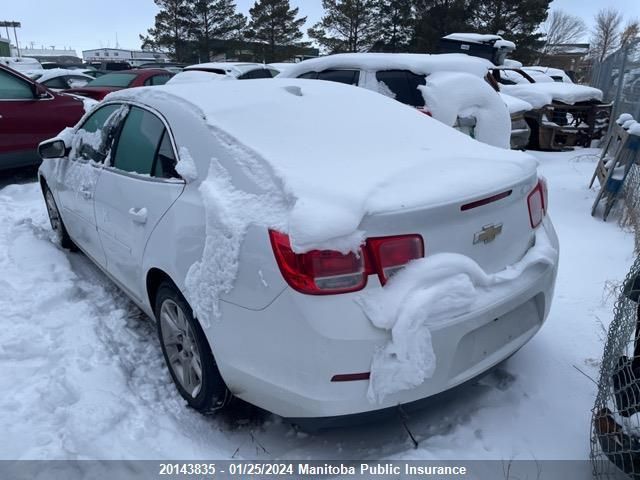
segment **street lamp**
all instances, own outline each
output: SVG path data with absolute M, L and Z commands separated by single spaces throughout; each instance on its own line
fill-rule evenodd
M 16 45 L 18 56 L 19 58 L 21 55 L 20 48 L 19 46 L 16 28 L 21 28 L 21 24 L 20 22 L 10 21 L 0 21 L 0 27 L 5 27 L 8 39 L 10 38 L 9 33 L 9 28 L 11 27 L 13 28 Z

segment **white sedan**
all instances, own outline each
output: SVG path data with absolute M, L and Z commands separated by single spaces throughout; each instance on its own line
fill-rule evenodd
M 232 395 L 288 418 L 323 417 L 365 412 L 403 404 L 442 392 L 477 376 L 516 352 L 538 332 L 549 313 L 557 270 L 558 242 L 549 217 L 546 186 L 537 174 L 535 160 L 522 153 L 487 146 L 383 95 L 330 82 L 280 79 L 127 89 L 111 94 L 73 128 L 40 145 L 43 162 L 38 174 L 52 225 L 63 247 L 80 249 L 156 322 L 163 352 L 173 381 L 189 405 L 204 413 L 223 408 Z

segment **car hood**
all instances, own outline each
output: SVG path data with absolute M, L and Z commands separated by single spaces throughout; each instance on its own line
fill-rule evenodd
M 603 92 L 596 88 L 580 85 L 556 82 L 551 83 L 542 83 L 507 85 L 501 85 L 502 92 L 528 102 L 536 109 L 541 108 L 554 102 L 559 102 L 572 105 L 580 102 L 593 101 L 602 101 L 603 97 Z

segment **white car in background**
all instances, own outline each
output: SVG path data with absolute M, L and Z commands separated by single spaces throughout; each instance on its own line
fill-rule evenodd
M 33 70 L 24 72 L 27 76 L 50 89 L 57 91 L 62 91 L 73 88 L 81 88 L 87 85 L 91 81 L 95 79 L 91 76 L 85 74 L 78 70 L 68 69 L 59 69 L 37 70 Z
M 259 81 L 170 85 L 113 92 L 74 127 L 39 145 L 43 163 L 38 174 L 53 228 L 64 247 L 78 247 L 156 322 L 163 352 L 175 384 L 190 406 L 204 413 L 218 410 L 233 395 L 285 417 L 326 417 L 371 411 L 421 399 L 461 384 L 503 361 L 529 341 L 545 322 L 551 303 L 557 270 L 558 242 L 549 216 L 545 183 L 538 177 L 536 161 L 525 154 L 486 146 L 383 95 L 334 83 L 278 79 Z
M 347 84 L 375 91 L 418 109 L 449 126 L 454 127 L 485 143 L 503 148 L 509 148 L 511 128 L 510 114 L 499 95 L 486 80 L 491 63 L 487 60 L 460 54 L 447 54 L 437 55 L 415 54 L 358 53 L 331 55 L 309 60 L 293 65 L 280 74 L 278 78 L 298 78 L 324 80 Z
M 250 79 L 273 78 L 280 72 L 276 69 L 264 64 L 255 63 L 225 62 L 212 62 L 188 66 L 184 68 L 182 72 L 176 74 L 168 83 L 189 83 L 194 82 L 226 79 L 239 80 Z
M 11 68 L 15 70 L 23 73 L 27 71 L 39 70 L 43 70 L 43 67 L 37 59 L 25 57 L 0 57 L 0 63 Z

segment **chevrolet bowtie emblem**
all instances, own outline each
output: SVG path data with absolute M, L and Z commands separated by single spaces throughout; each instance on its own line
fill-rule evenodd
M 493 242 L 502 232 L 503 228 L 503 224 L 495 224 L 483 227 L 482 231 L 478 232 L 474 235 L 474 245 L 481 243 L 487 244 Z

